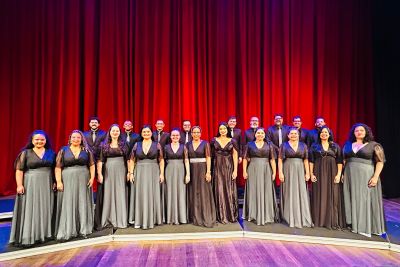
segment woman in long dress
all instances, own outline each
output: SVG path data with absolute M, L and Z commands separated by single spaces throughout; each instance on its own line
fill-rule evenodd
M 43 130 L 35 130 L 30 136 L 28 143 L 23 150 L 18 156 L 15 162 L 15 174 L 17 186 L 17 194 L 14 209 L 9 243 L 18 246 L 30 246 L 38 242 L 43 242 L 52 237 L 53 232 L 52 221 L 54 198 L 53 190 L 54 178 L 55 153 L 51 148 L 48 136 Z
M 195 126 L 191 129 L 193 140 L 186 144 L 189 156 L 191 181 L 188 185 L 188 195 L 189 221 L 198 226 L 211 227 L 215 226 L 216 222 L 216 214 L 215 205 L 211 182 L 211 154 L 209 142 L 201 140 L 201 129 L 199 126 Z
M 154 228 L 155 225 L 162 225 L 162 216 L 160 186 L 164 181 L 164 165 L 163 152 L 159 143 L 152 140 L 152 131 L 149 125 L 145 125 L 141 130 L 142 141 L 135 144 L 132 150 L 129 163 L 129 167 L 128 180 L 131 186 L 129 208 L 129 223 L 134 225 L 135 228 L 149 229 Z
M 84 237 L 92 233 L 94 216 L 92 192 L 91 188 L 94 180 L 95 170 L 95 163 L 93 155 L 88 146 L 82 132 L 78 130 L 73 130 L 68 141 L 69 145 L 63 147 L 58 153 L 56 160 L 55 176 L 56 176 L 58 194 L 57 195 L 57 207 L 56 230 L 55 235 L 57 240 L 66 240 L 79 235 Z
M 103 184 L 103 207 L 101 221 L 101 227 L 126 228 L 128 220 L 127 215 L 127 182 L 126 184 L 128 155 L 129 148 L 122 139 L 120 133 L 120 127 L 116 124 L 112 124 L 101 147 L 100 153 L 97 165 L 98 177 L 99 182 Z
M 289 130 L 288 137 L 289 141 L 285 142 L 280 146 L 278 162 L 279 173 L 279 177 L 282 183 L 281 186 L 281 214 L 283 219 L 287 222 L 290 227 L 295 227 L 300 228 L 313 226 L 311 218 L 310 207 L 310 203 L 306 183 L 310 178 L 307 146 L 303 142 L 299 142 L 299 133 L 297 128 L 291 127 Z
M 384 165 L 385 157 L 382 146 L 374 140 L 371 129 L 366 125 L 362 123 L 356 123 L 351 129 L 348 140 L 343 148 L 344 162 L 345 163 L 343 181 L 344 179 L 344 194 L 346 221 L 347 224 L 351 224 L 352 231 L 369 237 L 373 234 L 380 235 L 386 232 L 384 212 L 382 198 L 381 182 L 379 177 Z
M 258 225 L 264 225 L 268 223 L 273 223 L 279 220 L 279 212 L 277 206 L 274 184 L 276 173 L 276 167 L 275 158 L 276 160 L 275 150 L 273 145 L 265 141 L 265 132 L 264 128 L 257 128 L 255 135 L 256 140 L 248 143 L 247 147 L 245 148 L 243 162 L 243 176 L 246 181 L 244 200 L 243 219 L 250 221 L 254 221 Z
M 230 137 L 230 132 L 228 132 L 228 126 L 225 122 L 219 124 L 217 137 L 212 139 L 211 144 L 213 163 L 213 167 L 212 171 L 213 175 L 214 197 L 216 206 L 217 216 L 217 221 L 224 224 L 231 222 L 236 222 L 238 217 L 238 205 L 236 181 L 237 176 L 238 156 L 238 147 L 236 141 Z
M 340 180 L 343 164 L 342 156 L 340 146 L 333 141 L 330 129 L 326 126 L 319 128 L 318 141 L 312 145 L 309 155 L 310 155 L 310 169 L 312 185 L 311 200 L 311 209 L 314 226 L 319 227 L 325 227 L 329 229 L 341 229 L 345 227 L 345 222 L 343 196 L 343 188 Z
M 166 145 L 164 151 L 164 155 L 166 163 L 165 175 L 166 191 L 166 204 L 167 214 L 166 223 L 171 224 L 176 224 L 187 223 L 187 210 L 186 185 L 190 180 L 190 170 L 187 147 L 180 143 L 180 132 L 178 128 L 171 131 L 170 137 L 172 142 Z

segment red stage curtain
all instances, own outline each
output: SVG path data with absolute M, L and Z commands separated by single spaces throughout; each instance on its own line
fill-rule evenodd
M 15 193 L 13 161 L 33 129 L 40 128 L 49 132 L 56 150 L 66 143 L 69 132 L 76 128 L 87 129 L 88 117 L 98 115 L 101 119 L 101 127 L 106 130 L 111 123 L 121 123 L 126 119 L 133 119 L 136 132 L 144 122 L 153 124 L 157 118 L 163 118 L 168 128 L 180 125 L 183 117 L 203 127 L 205 140 L 216 134 L 218 122 L 226 120 L 229 115 L 236 114 L 241 129 L 247 129 L 250 116 L 260 116 L 262 127 L 272 125 L 274 112 L 283 113 L 288 124 L 293 115 L 302 114 L 305 127 L 312 128 L 315 115 L 322 115 L 334 131 L 339 142 L 343 142 L 352 123 L 362 121 L 374 126 L 374 99 L 372 87 L 370 0 L 201 0 L 120 0 L 2 0 L 0 4 L 0 108 L 2 132 L 2 155 L 0 159 L 0 195 Z

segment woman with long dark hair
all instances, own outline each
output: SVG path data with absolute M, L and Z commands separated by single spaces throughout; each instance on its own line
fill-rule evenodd
M 153 140 L 151 127 L 148 125 L 144 125 L 140 131 L 142 140 L 134 145 L 131 154 L 129 164 L 128 180 L 131 188 L 130 192 L 129 211 L 129 223 L 134 225 L 135 228 L 149 229 L 162 224 L 161 194 L 160 193 L 161 185 L 164 181 L 164 162 L 162 149 L 159 143 Z
M 386 232 L 385 221 L 382 199 L 381 181 L 379 177 L 384 165 L 385 157 L 383 149 L 381 145 L 375 141 L 370 127 L 362 123 L 357 123 L 352 126 L 349 134 L 349 138 L 343 149 L 344 161 L 345 165 L 343 178 L 344 182 L 344 194 L 346 221 L 347 224 L 351 224 L 352 231 L 369 237 L 373 234 L 380 235 Z
M 128 153 L 129 149 L 126 143 L 122 139 L 120 133 L 120 128 L 117 124 L 113 124 L 107 133 L 106 137 L 101 146 L 97 165 L 98 175 L 98 179 L 103 185 L 103 205 L 101 221 L 102 227 L 126 228 L 128 220 L 127 213 L 127 182 L 126 184 L 127 171 Z
M 15 162 L 15 174 L 17 186 L 17 194 L 14 209 L 10 238 L 9 243 L 16 245 L 29 246 L 39 242 L 43 242 L 52 237 L 52 221 L 54 196 L 53 191 L 54 177 L 55 153 L 51 148 L 50 141 L 47 134 L 42 130 L 35 130 L 30 136 L 27 144 L 17 158 Z
M 340 229 L 346 227 L 345 222 L 343 198 L 343 188 L 340 180 L 343 164 L 341 149 L 339 145 L 334 143 L 330 129 L 326 126 L 323 126 L 319 129 L 317 142 L 313 144 L 310 150 L 310 171 L 312 184 L 311 199 L 311 210 L 313 222 L 316 227 L 325 227 L 329 229 Z
M 73 130 L 69 137 L 68 145 L 61 148 L 57 155 L 55 173 L 57 184 L 57 207 L 56 230 L 55 235 L 57 240 L 66 240 L 79 235 L 84 237 L 92 233 L 93 225 L 93 200 L 91 187 L 93 183 L 95 174 L 95 161 L 92 153 L 81 131 L 77 130 Z
M 218 128 L 218 132 L 215 138 L 212 139 L 210 144 L 212 153 L 213 165 L 212 171 L 213 175 L 214 197 L 216 205 L 217 217 L 217 221 L 224 224 L 231 222 L 236 222 L 238 217 L 238 209 L 237 188 L 236 184 L 238 160 L 238 152 L 239 150 L 237 142 L 231 138 L 231 134 L 228 130 L 228 125 L 224 122 L 219 124 Z

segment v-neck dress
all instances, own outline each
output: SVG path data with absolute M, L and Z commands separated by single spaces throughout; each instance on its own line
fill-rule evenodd
M 179 144 L 179 148 L 175 153 L 173 150 L 171 144 L 167 144 L 164 149 L 164 157 L 166 162 L 165 175 L 165 182 L 166 194 L 165 198 L 166 202 L 165 204 L 166 208 L 166 223 L 171 224 L 176 224 L 187 223 L 186 187 L 185 180 L 186 175 L 184 162 L 188 158 L 188 154 L 187 149 L 184 144 Z
M 131 153 L 131 160 L 135 162 L 134 176 L 135 178 L 134 183 L 130 183 L 129 214 L 129 223 L 134 225 L 135 228 L 149 229 L 154 228 L 155 225 L 162 225 L 161 193 L 160 188 L 160 175 L 159 162 L 163 157 L 163 153 L 161 147 L 158 143 L 153 141 L 146 155 L 143 150 L 143 142 L 137 142 L 134 146 Z
M 324 227 L 330 229 L 341 229 L 345 227 L 345 220 L 343 196 L 343 186 L 342 182 L 334 183 L 334 179 L 337 174 L 338 169 L 337 165 L 343 163 L 341 149 L 338 144 L 334 143 L 329 144 L 328 150 L 324 150 L 320 143 L 314 143 L 310 150 L 310 160 L 314 165 L 314 173 L 318 181 L 312 183 L 311 200 L 311 209 L 314 226 L 319 227 Z
M 238 217 L 238 201 L 236 181 L 232 179 L 232 174 L 234 169 L 233 156 L 233 149 L 239 150 L 236 142 L 233 138 L 223 147 L 214 137 L 210 143 L 212 152 L 213 164 L 212 172 L 213 176 L 214 196 L 216 207 L 217 217 L 217 221 L 224 224 L 231 222 L 236 222 Z
M 188 199 L 189 221 L 195 225 L 207 227 L 213 227 L 216 223 L 216 215 L 214 197 L 211 182 L 207 182 L 205 178 L 207 169 L 206 158 L 211 156 L 210 147 L 209 143 L 203 140 L 195 150 L 191 141 L 186 144 L 190 161 L 190 170 L 191 180 L 188 186 Z
M 78 235 L 85 236 L 91 234 L 93 229 L 93 222 L 94 214 L 92 193 L 92 189 L 87 186 L 90 178 L 89 168 L 95 164 L 93 154 L 90 152 L 82 149 L 77 157 L 74 156 L 69 146 L 64 146 L 58 153 L 55 166 L 62 169 L 61 175 L 64 188 L 63 192 L 57 192 L 57 204 L 56 227 L 55 237 L 59 240 L 67 240 Z
M 370 142 L 355 153 L 352 149 L 352 143 L 347 142 L 343 149 L 343 154 L 345 162 L 344 177 L 344 196 L 346 223 L 351 225 L 353 232 L 369 235 L 374 234 L 379 235 L 386 232 L 384 212 L 382 200 L 382 194 L 380 177 L 376 186 L 368 188 L 368 183 L 375 171 L 375 166 L 377 162 L 385 162 L 385 156 L 382 146 L 376 142 Z
M 298 143 L 298 147 L 295 152 L 288 142 L 284 142 L 279 149 L 279 157 L 283 162 L 284 181 L 281 185 L 281 210 L 282 218 L 287 222 L 290 227 L 295 227 L 300 228 L 313 226 L 310 210 L 310 202 L 305 177 L 304 160 L 308 158 L 308 150 L 306 145 L 301 142 Z
M 243 219 L 250 221 L 254 221 L 258 225 L 264 225 L 268 223 L 273 223 L 279 220 L 279 211 L 277 207 L 276 197 L 270 162 L 271 159 L 275 160 L 276 158 L 274 146 L 270 143 L 264 141 L 264 145 L 260 148 L 257 147 L 255 142 L 249 142 L 244 152 L 244 157 L 248 162 L 247 172 L 248 176 L 246 183 L 244 198 Z
M 126 180 L 127 174 L 127 165 L 126 167 L 128 149 L 127 145 L 121 149 L 122 148 L 112 148 L 106 149 L 105 146 L 101 148 L 99 159 L 103 164 L 102 170 L 104 179 L 103 184 L 103 203 L 101 219 L 101 227 L 126 228 L 128 223 L 127 216 L 127 184 Z
M 23 185 L 25 189 L 24 194 L 20 194 L 16 196 L 9 243 L 16 245 L 31 245 L 36 243 L 45 241 L 53 236 L 53 229 L 52 221 L 54 202 L 54 196 L 52 188 L 54 177 L 54 169 L 56 156 L 54 150 L 46 149 L 42 159 L 31 149 L 24 149 L 18 156 L 15 162 L 15 169 L 23 171 L 24 175 L 23 180 Z

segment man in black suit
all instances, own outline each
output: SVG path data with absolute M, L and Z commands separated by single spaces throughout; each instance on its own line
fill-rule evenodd
M 257 129 L 259 126 L 259 118 L 254 116 L 250 118 L 250 128 L 245 131 L 244 134 L 243 145 L 247 145 L 247 143 L 255 140 L 255 133 Z
M 165 146 L 165 145 L 169 143 L 170 143 L 170 135 L 168 132 L 164 132 L 165 123 L 164 122 L 162 119 L 158 119 L 155 124 L 157 130 L 153 131 L 153 139 L 159 143 L 162 148 L 163 150 Z
M 90 130 L 84 132 L 84 136 L 89 146 L 92 151 L 95 158 L 97 161 L 99 154 L 100 150 L 100 146 L 106 137 L 106 132 L 100 129 L 99 130 L 100 123 L 100 119 L 97 117 L 91 117 L 89 123 Z
M 288 134 L 289 126 L 283 124 L 283 116 L 280 114 L 275 114 L 274 119 L 274 125 L 270 126 L 267 131 L 267 137 L 266 135 L 267 140 L 272 142 L 277 148 L 279 148 L 281 144 L 287 141 L 288 141 Z
M 188 120 L 183 120 L 182 125 L 183 130 L 181 131 L 180 136 L 180 141 L 178 141 L 182 144 L 185 144 L 191 141 L 192 141 L 191 130 L 191 122 Z
M 101 143 L 105 140 L 107 133 L 99 128 L 100 124 L 100 119 L 97 117 L 91 117 L 89 123 L 90 130 L 84 132 L 84 137 L 93 153 L 96 163 L 99 156 Z M 97 181 L 96 205 L 94 217 L 94 228 L 98 230 L 102 229 L 101 221 L 103 205 L 103 185 Z M 96 177 L 97 175 L 97 167 L 96 169 Z
M 308 138 L 307 145 L 310 149 L 312 145 L 312 144 L 317 142 L 318 141 L 318 137 L 319 131 L 320 130 L 322 126 L 326 125 L 324 118 L 320 116 L 318 116 L 315 121 L 315 128 L 309 131 L 308 134 Z M 331 131 L 332 139 L 333 137 L 333 132 Z
M 124 132 L 121 132 L 121 138 L 125 141 L 129 148 L 129 154 L 136 142 L 138 142 L 140 138 L 140 135 L 136 133 L 133 132 L 133 125 L 131 121 L 127 120 L 123 123 Z
M 293 126 L 297 128 L 299 132 L 299 141 L 303 142 L 303 143 L 307 144 L 308 138 L 308 132 L 310 131 L 301 127 L 302 125 L 302 121 L 300 116 L 298 115 L 296 116 L 294 116 L 292 121 L 293 125 Z
M 231 137 L 236 141 L 239 148 L 238 154 L 239 156 L 239 163 L 241 163 L 242 159 L 242 134 L 240 129 L 236 128 L 237 120 L 235 116 L 230 116 L 228 120 L 228 124 L 229 128 L 228 131 Z

